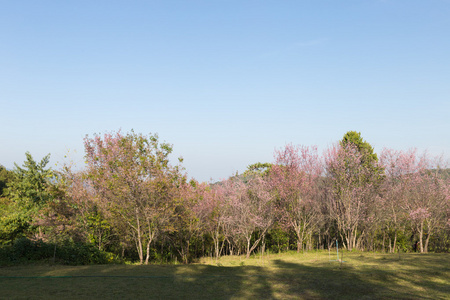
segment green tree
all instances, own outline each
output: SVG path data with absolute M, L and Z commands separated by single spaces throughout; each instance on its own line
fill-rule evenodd
M 379 166 L 377 154 L 375 153 L 373 148 L 367 141 L 363 140 L 360 132 L 352 131 L 348 131 L 343 137 L 341 141 L 340 140 L 340 144 L 345 150 L 345 148 L 349 149 L 348 145 L 354 145 L 355 147 L 351 149 L 356 149 L 361 155 L 361 163 L 364 167 L 369 168 L 372 172 L 378 176 L 383 173 L 383 169 Z
M 12 180 L 8 182 L 5 194 L 8 199 L 8 203 L 4 208 L 5 213 L 0 220 L 1 230 L 0 235 L 4 242 L 10 242 L 14 239 L 21 236 L 33 234 L 37 227 L 39 231 L 39 236 L 41 236 L 40 227 L 33 226 L 36 218 L 40 210 L 52 197 L 49 187 L 53 176 L 53 172 L 50 168 L 46 168 L 49 161 L 50 154 L 44 157 L 39 163 L 35 161 L 30 153 L 26 151 L 26 160 L 21 168 L 15 163 Z
M 13 172 L 13 178 L 9 184 L 6 191 L 7 195 L 12 201 L 29 210 L 39 209 L 43 205 L 52 197 L 49 188 L 50 182 L 53 177 L 53 172 L 50 168 L 46 168 L 50 158 L 50 154 L 46 155 L 38 164 L 29 152 L 26 152 L 26 160 L 23 165 L 23 167 L 19 167 L 16 163 Z
M 10 182 L 13 178 L 13 172 L 6 169 L 4 166 L 0 165 L 0 198 L 3 194 L 3 192 L 6 187 L 8 182 Z
M 248 166 L 246 171 L 245 171 L 243 175 L 246 177 L 252 177 L 256 175 L 261 176 L 267 176 L 269 173 L 272 167 L 272 164 L 270 163 L 264 163 L 258 162 Z

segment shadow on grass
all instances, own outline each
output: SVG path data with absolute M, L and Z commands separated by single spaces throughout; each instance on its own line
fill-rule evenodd
M 55 267 L 51 270 L 45 270 L 44 265 L 40 270 L 36 270 L 31 274 L 24 274 L 15 278 L 0 278 L 0 296 L 8 298 L 55 299 L 68 298 L 99 299 L 233 299 L 238 298 L 273 299 L 271 287 L 261 267 L 248 266 L 232 267 L 219 267 L 204 265 L 155 265 L 143 266 L 107 265 L 104 266 Z M 5 272 L 0 272 L 0 276 L 5 276 Z
M 371 277 L 380 281 L 384 278 L 386 281 L 386 286 L 394 290 L 399 290 L 400 286 L 409 286 L 412 291 L 412 296 L 416 298 L 431 299 L 450 298 L 450 254 L 409 254 L 407 255 L 388 254 L 384 255 L 359 257 L 365 264 L 360 268 L 360 272 L 366 276 L 371 275 Z
M 442 265 L 442 260 L 432 258 L 410 263 L 414 269 L 421 270 L 416 273 L 405 268 L 398 269 L 394 267 L 399 264 L 393 264 L 387 259 L 360 257 L 364 264 L 354 267 L 351 263 L 325 262 L 320 262 L 313 266 L 279 260 L 273 261 L 277 268 L 277 279 L 284 282 L 280 287 L 285 290 L 287 295 L 305 299 L 428 299 L 448 299 L 450 292 L 450 286 L 448 278 L 449 264 Z M 428 262 L 427 266 L 422 265 L 424 261 Z M 402 262 L 409 266 L 409 261 Z M 376 265 L 365 264 L 372 262 Z
M 274 262 L 277 267 L 278 273 L 278 280 L 282 283 L 281 286 L 287 295 L 304 299 L 379 299 L 375 295 L 379 294 L 379 291 L 385 289 L 383 285 L 365 280 L 362 276 L 353 272 L 352 266 L 346 265 L 342 265 L 336 262 L 324 263 L 320 263 L 316 266 L 310 266 L 278 260 Z

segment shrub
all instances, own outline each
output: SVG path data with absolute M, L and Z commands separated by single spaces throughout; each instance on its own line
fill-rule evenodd
M 42 241 L 35 241 L 25 238 L 19 238 L 11 245 L 0 246 L 0 265 L 11 265 L 23 263 L 43 261 L 54 261 L 62 264 L 73 265 L 101 264 L 114 263 L 121 263 L 121 260 L 113 254 L 108 252 L 102 251 L 92 245 L 88 244 L 78 243 L 68 240 L 62 242 L 57 244 L 53 243 L 46 243 Z

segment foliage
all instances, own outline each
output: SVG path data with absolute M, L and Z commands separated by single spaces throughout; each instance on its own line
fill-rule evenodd
M 43 261 L 50 262 L 57 262 L 62 264 L 71 265 L 103 264 L 110 263 L 119 263 L 121 262 L 116 256 L 111 253 L 105 252 L 98 249 L 94 246 L 89 244 L 77 243 L 70 240 L 64 240 L 59 243 L 47 243 L 41 240 L 34 241 L 24 237 L 22 238 L 16 239 L 12 245 L 0 247 L 0 265 L 11 265 L 21 263 L 26 263 Z
M 27 213 L 21 210 L 17 210 L 15 205 L 11 204 L 10 200 L 6 198 L 0 199 L 1 202 L 0 207 L 0 244 L 10 244 L 17 238 L 26 236 L 30 229 L 31 218 Z
M 328 195 L 327 202 L 327 209 L 330 219 L 336 223 L 341 238 L 345 243 L 348 250 L 356 247 L 358 230 L 363 226 L 363 222 L 369 218 L 371 205 L 370 203 L 374 194 L 374 183 L 377 175 L 373 173 L 371 168 L 362 163 L 363 159 L 363 155 L 359 151 L 355 151 L 355 145 L 349 144 L 344 147 L 340 146 L 335 146 L 327 150 L 325 157 L 326 168 L 331 184 Z
M 378 157 L 373 148 L 370 144 L 363 139 L 360 132 L 352 131 L 348 131 L 343 137 L 339 144 L 346 151 L 351 151 L 355 155 L 359 156 L 359 162 L 362 166 L 368 170 L 369 176 L 368 181 L 372 183 L 376 183 L 375 179 L 380 180 L 383 173 L 383 168 L 378 162 Z
M 323 220 L 321 217 L 321 203 L 317 186 L 317 182 L 322 173 L 322 167 L 318 156 L 317 147 L 294 146 L 288 143 L 285 148 L 275 152 L 276 163 L 272 168 L 270 175 L 271 184 L 278 197 L 278 202 L 280 213 L 280 224 L 284 224 L 286 228 L 291 229 L 295 232 L 297 240 L 297 251 L 303 248 L 303 243 L 305 239 Z
M 385 215 L 387 218 L 385 224 L 393 226 L 398 230 L 401 224 L 409 224 L 418 234 L 418 244 L 420 252 L 428 252 L 428 246 L 431 236 L 437 231 L 443 231 L 448 230 L 448 224 L 444 223 L 448 216 L 448 211 L 450 211 L 450 180 L 442 175 L 436 167 L 441 163 L 438 161 L 434 161 L 425 155 L 419 156 L 415 149 L 405 152 L 388 149 L 384 149 L 381 156 L 382 161 L 385 166 L 387 178 L 385 185 L 384 198 L 384 204 L 388 206 L 389 210 Z
M 29 154 L 23 167 L 16 166 L 14 181 L 9 182 L 6 197 L 0 199 L 0 241 L 4 257 L 15 257 L 10 263 L 39 259 L 52 244 L 57 263 L 94 263 L 103 261 L 104 255 L 139 262 L 189 263 L 198 261 L 202 257 L 209 256 L 219 263 L 227 256 L 245 254 L 246 258 L 256 255 L 294 250 L 306 253 L 315 249 L 330 249 L 338 242 L 340 249 L 389 252 L 448 252 L 450 248 L 450 183 L 446 164 L 427 154 L 419 154 L 416 150 L 402 151 L 383 149 L 378 156 L 358 132 L 348 132 L 339 143 L 332 145 L 320 155 L 316 147 L 287 145 L 274 153 L 274 161 L 270 163 L 254 163 L 242 174 L 214 184 L 200 183 L 193 179 L 188 180 L 180 165 L 170 165 L 171 145 L 159 142 L 159 136 L 117 132 L 85 138 L 86 168 L 75 172 L 73 166 L 64 165 L 61 170 L 53 171 L 46 168 L 48 156 L 37 164 Z M 71 259 L 72 255 L 79 256 L 81 260 Z
M 124 136 L 119 132 L 114 134 L 106 134 L 102 137 L 98 135 L 93 138 L 86 137 L 85 143 L 87 167 L 86 174 L 86 179 L 94 193 L 95 202 L 111 223 L 128 229 L 131 239 L 135 242 L 141 263 L 148 263 L 150 255 L 150 246 L 154 239 L 165 231 L 170 230 L 170 219 L 174 212 L 174 198 L 177 191 L 176 187 L 180 185 L 184 179 L 179 172 L 179 166 L 172 167 L 169 163 L 168 157 L 172 150 L 172 146 L 166 143 L 159 143 L 157 135 L 144 136 L 133 132 Z
M 50 154 L 46 155 L 38 164 L 33 158 L 29 152 L 26 152 L 26 160 L 21 168 L 15 163 L 14 178 L 8 185 L 6 193 L 9 198 L 20 206 L 26 209 L 32 210 L 40 208 L 43 205 L 52 197 L 49 191 L 48 187 L 53 176 L 53 172 L 50 168 L 46 168 L 50 158 Z
M 246 171 L 243 173 L 244 177 L 264 176 L 268 176 L 270 172 L 273 165 L 274 164 L 268 163 L 262 163 L 258 162 L 248 166 Z
M 52 199 L 52 195 L 50 191 L 51 181 L 53 177 L 53 172 L 50 168 L 46 168 L 50 155 L 45 156 L 39 163 L 35 161 L 29 152 L 26 152 L 26 160 L 21 168 L 16 163 L 13 172 L 13 179 L 8 182 L 5 194 L 8 200 L 3 203 L 7 203 L 3 209 L 7 212 L 0 220 L 1 229 L 0 232 L 0 243 L 10 243 L 16 238 L 22 236 L 31 236 L 34 234 L 42 235 L 40 227 L 36 226 L 35 221 L 41 209 Z
M 363 139 L 360 132 L 350 131 L 345 134 L 339 144 L 344 148 L 349 145 L 352 144 L 356 146 L 356 150 L 362 154 L 363 158 L 362 157 L 363 163 L 370 165 L 374 165 L 378 160 L 377 154 L 374 151 L 373 147 L 367 142 Z
M 12 180 L 14 176 L 12 171 L 7 170 L 4 166 L 0 165 L 0 197 L 2 197 L 4 190 L 7 186 L 8 183 Z

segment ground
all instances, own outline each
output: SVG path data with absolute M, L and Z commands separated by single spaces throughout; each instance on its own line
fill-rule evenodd
M 204 258 L 200 262 L 189 265 L 111 265 L 69 266 L 51 265 L 47 263 L 0 268 L 0 298 L 13 299 L 178 299 L 450 299 L 450 254 L 400 254 L 342 253 L 341 262 L 336 261 L 336 254 L 325 252 L 300 253 L 290 252 L 281 254 L 257 255 L 249 259 L 242 257 L 224 257 L 219 260 Z

